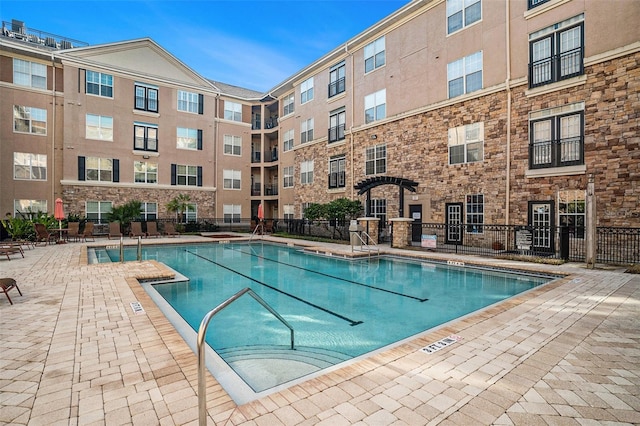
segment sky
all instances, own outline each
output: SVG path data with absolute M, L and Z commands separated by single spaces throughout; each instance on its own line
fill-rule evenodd
M 149 37 L 196 72 L 206 78 L 262 92 L 269 90 L 300 70 L 408 3 L 409 0 L 298 0 L 281 1 L 217 0 L 130 0 L 77 0 L 73 1 L 39 0 L 0 0 L 0 20 L 9 22 L 13 19 L 23 21 L 27 27 L 82 41 L 94 45 Z

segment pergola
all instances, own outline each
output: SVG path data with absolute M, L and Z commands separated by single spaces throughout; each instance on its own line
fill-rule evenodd
M 370 214 L 370 192 L 372 188 L 383 185 L 395 185 L 399 186 L 399 217 L 404 217 L 404 190 L 406 189 L 412 192 L 416 192 L 417 182 L 404 178 L 384 176 L 378 176 L 374 177 L 368 178 L 353 186 L 358 190 L 358 196 L 366 193 L 365 214 L 368 218 Z

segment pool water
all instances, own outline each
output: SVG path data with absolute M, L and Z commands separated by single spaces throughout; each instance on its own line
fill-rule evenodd
M 160 284 L 152 286 L 196 332 L 203 317 L 212 309 L 245 287 L 249 287 L 278 312 L 295 329 L 295 351 L 290 350 L 290 330 L 251 297 L 242 297 L 214 317 L 209 327 L 206 341 L 255 392 L 261 392 L 316 371 L 389 345 L 543 284 L 553 278 L 430 263 L 398 258 L 379 258 L 352 260 L 308 254 L 295 247 L 271 244 L 238 242 L 222 244 L 143 246 L 143 259 L 154 259 L 164 263 L 189 278 L 188 282 Z M 125 259 L 135 260 L 135 249 L 125 249 Z M 106 250 L 117 259 L 118 252 Z

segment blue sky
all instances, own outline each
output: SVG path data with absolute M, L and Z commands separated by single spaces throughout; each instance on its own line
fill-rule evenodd
M 265 92 L 293 74 L 406 4 L 410 0 L 301 0 L 279 1 L 210 0 L 186 1 L 162 0 L 108 1 L 0 0 L 0 17 L 3 21 L 20 20 L 28 27 L 83 41 L 93 45 L 145 37 L 149 37 L 204 77 L 230 84 Z

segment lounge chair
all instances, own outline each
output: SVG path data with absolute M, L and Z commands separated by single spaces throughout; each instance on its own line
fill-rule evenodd
M 142 226 L 141 222 L 131 222 L 131 230 L 129 234 L 130 238 L 139 237 L 145 237 L 146 235 L 147 234 L 142 231 Z
M 165 222 L 164 225 L 164 234 L 167 236 L 173 236 L 180 235 L 180 233 L 176 231 L 174 224 L 171 222 Z
M 147 237 L 155 236 L 153 237 L 160 237 L 161 235 L 157 228 L 157 222 L 148 222 L 146 223 L 147 227 L 147 233 L 146 231 Z
M 11 260 L 10 255 L 16 254 L 20 254 L 24 259 L 24 252 L 21 246 L 20 245 L 4 244 L 0 244 L 0 256 L 6 256 L 8 260 Z
M 42 242 L 46 245 L 52 242 L 56 242 L 58 238 L 58 232 L 49 232 L 44 224 L 36 223 L 34 224 L 36 235 L 36 245 Z
M 79 230 L 79 222 L 69 222 L 68 225 L 67 236 L 67 240 L 71 240 L 72 239 L 75 241 L 79 241 L 81 237 Z
M 94 228 L 94 223 L 92 222 L 87 222 L 86 221 L 84 230 L 81 237 L 85 242 L 89 239 L 90 239 L 95 242 L 95 238 L 93 234 Z
M 1 278 L 0 281 L 0 290 L 5 294 L 11 305 L 13 304 L 13 303 L 8 293 L 8 292 L 14 288 L 15 288 L 22 297 L 22 294 L 14 279 L 10 278 Z
M 110 222 L 109 225 L 109 230 L 108 237 L 109 239 L 114 238 L 121 238 L 122 234 L 120 228 L 120 223 L 118 222 Z

